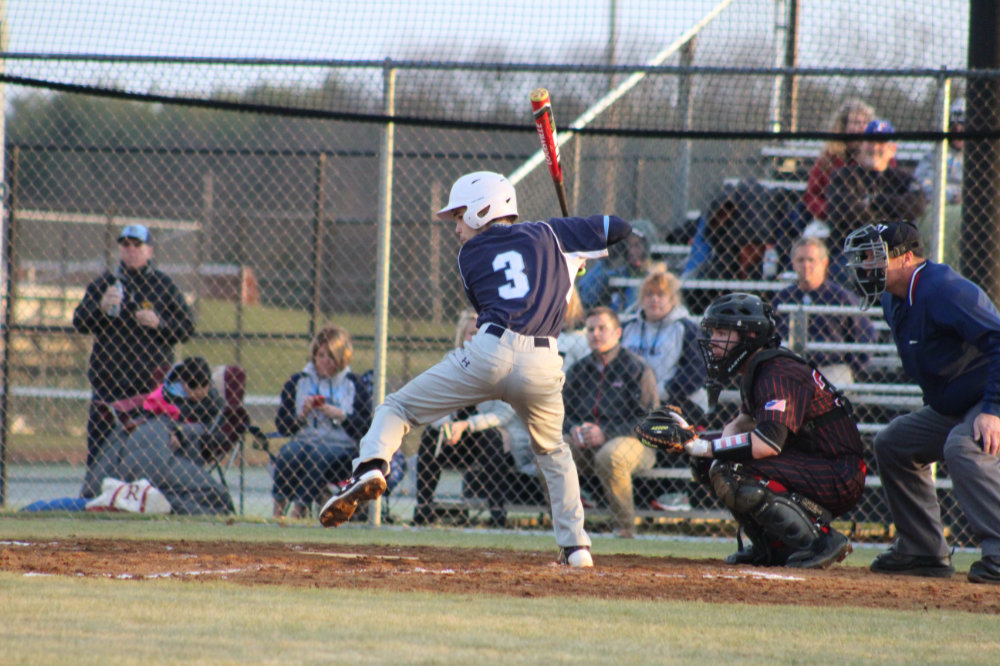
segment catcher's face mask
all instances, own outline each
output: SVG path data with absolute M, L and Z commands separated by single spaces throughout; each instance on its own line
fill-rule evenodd
M 845 240 L 844 253 L 856 286 L 856 290 L 861 298 L 860 308 L 865 310 L 877 303 L 885 290 L 889 256 L 888 246 L 880 234 L 885 229 L 885 225 L 868 225 L 851 233 Z
M 703 323 L 701 329 L 702 333 L 698 340 L 706 366 L 708 378 L 714 381 L 723 383 L 736 374 L 739 368 L 759 345 L 754 344 L 749 333 L 733 329 L 713 326 L 711 322 Z

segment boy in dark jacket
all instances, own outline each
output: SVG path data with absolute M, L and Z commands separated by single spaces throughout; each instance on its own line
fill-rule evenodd
M 563 391 L 566 414 L 563 429 L 581 474 L 595 473 L 600 480 L 610 507 L 617 535 L 626 538 L 634 536 L 635 520 L 632 475 L 637 471 L 649 469 L 655 464 L 655 451 L 645 447 L 631 433 L 632 429 L 651 408 L 658 406 L 659 400 L 655 375 L 643 359 L 620 345 L 622 330 L 617 314 L 611 308 L 600 307 L 590 310 L 585 320 L 586 334 L 592 353 L 569 368 Z

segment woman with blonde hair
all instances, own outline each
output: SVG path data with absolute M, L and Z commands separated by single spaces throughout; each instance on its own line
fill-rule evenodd
M 317 332 L 310 344 L 308 360 L 302 371 L 292 375 L 283 388 L 276 419 L 278 433 L 292 438 L 280 450 L 275 459 L 273 491 L 275 519 L 284 516 L 291 502 L 290 517 L 301 518 L 307 515 L 313 502 L 317 500 L 328 484 L 350 474 L 352 459 L 358 454 L 360 437 L 366 432 L 371 420 L 371 391 L 360 378 L 351 371 L 350 364 L 354 354 L 350 333 L 337 325 L 327 324 Z
M 670 272 L 656 271 L 647 276 L 640 287 L 639 298 L 639 315 L 624 326 L 621 341 L 622 345 L 645 360 L 653 370 L 656 377 L 661 404 L 672 404 L 682 406 L 692 419 L 699 420 L 707 405 L 707 395 L 703 387 L 706 379 L 706 370 L 697 340 L 699 333 L 698 325 L 681 301 L 680 279 Z
M 708 403 L 707 392 L 704 386 L 708 374 L 698 345 L 699 327 L 681 301 L 680 279 L 670 272 L 656 271 L 647 276 L 640 287 L 638 316 L 624 326 L 621 341 L 622 346 L 644 359 L 653 370 L 661 404 L 679 406 L 689 419 L 696 423 L 702 422 Z M 680 493 L 669 493 L 663 497 L 651 499 L 649 507 L 656 510 L 674 510 L 690 508 L 687 497 Z M 668 466 L 676 465 L 678 460 L 649 451 L 643 464 L 651 467 L 655 463 Z
M 804 198 L 804 204 L 813 218 L 822 220 L 826 218 L 826 191 L 833 171 L 844 166 L 856 164 L 861 142 L 853 141 L 831 140 L 826 143 L 823 150 L 810 172 Z M 830 122 L 829 131 L 836 133 L 859 134 L 863 133 L 867 124 L 875 118 L 875 111 L 871 106 L 858 99 L 850 99 L 839 107 Z

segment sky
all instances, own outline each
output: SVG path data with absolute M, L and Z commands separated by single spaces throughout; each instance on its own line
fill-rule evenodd
M 750 43 L 771 54 L 778 0 L 364 0 L 41 0 L 0 0 L 6 7 L 10 53 L 86 54 L 311 60 L 360 60 L 407 59 L 562 63 L 579 62 L 605 63 L 614 10 L 615 63 L 642 64 L 721 3 L 728 6 L 698 40 L 698 55 L 702 64 L 740 65 Z M 800 67 L 911 68 L 964 67 L 969 0 L 801 0 L 799 60 Z M 5 66 L 8 74 L 76 83 L 127 82 L 130 89 L 205 93 L 219 87 L 236 88 L 276 73 L 239 68 L 79 63 L 7 59 Z M 323 80 L 326 70 L 302 68 L 297 83 Z M 289 81 L 287 68 L 280 76 Z
M 638 32 L 677 33 L 717 4 L 720 0 L 685 0 L 664 11 L 667 3 L 653 1 L 611 0 L 421 0 L 368 0 L 364 2 L 337 0 L 7 0 L 11 51 L 33 51 L 313 59 L 379 59 L 414 48 L 440 50 L 453 54 L 510 41 L 520 46 L 556 51 L 585 37 L 584 41 L 607 35 L 609 6 L 616 5 L 620 27 L 633 36 Z

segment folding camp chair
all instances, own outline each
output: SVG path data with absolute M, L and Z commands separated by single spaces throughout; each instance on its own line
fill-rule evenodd
M 247 375 L 245 369 L 238 365 L 219 365 L 213 371 L 213 385 L 223 398 L 225 406 L 220 418 L 225 438 L 222 446 L 210 445 L 203 447 L 202 455 L 207 465 L 218 474 L 221 482 L 228 488 L 225 472 L 232 467 L 234 459 L 238 459 L 239 471 L 239 514 L 244 514 L 245 486 L 245 435 L 249 434 L 253 438 L 255 448 L 266 442 L 267 438 L 259 427 L 254 426 L 244 405 Z

